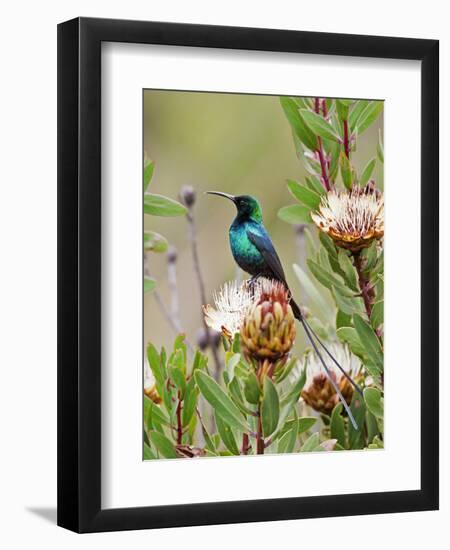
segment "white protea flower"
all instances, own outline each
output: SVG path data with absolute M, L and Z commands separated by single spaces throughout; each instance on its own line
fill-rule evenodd
M 305 402 L 315 410 L 322 413 L 330 415 L 334 407 L 339 401 L 339 397 L 328 377 L 318 356 L 313 352 L 311 352 L 300 367 L 301 371 L 306 367 L 307 380 L 301 394 Z M 361 361 L 351 353 L 347 345 L 337 342 L 327 343 L 327 348 L 333 356 L 346 372 L 353 380 L 357 379 L 361 369 Z M 346 401 L 349 405 L 353 395 L 354 389 L 351 383 L 340 370 L 333 361 L 327 359 L 326 364 Z
M 157 404 L 161 403 L 161 399 L 156 389 L 155 378 L 151 369 L 150 368 L 148 360 L 145 355 L 144 362 L 144 394 Z
M 214 293 L 213 297 L 215 308 L 209 304 L 203 307 L 205 322 L 208 327 L 218 332 L 222 332 L 227 338 L 231 338 L 240 331 L 241 326 L 245 317 L 254 303 L 258 302 L 261 295 L 264 292 L 272 285 L 272 280 L 261 278 L 256 281 L 246 280 L 241 283 L 234 281 L 229 281 L 222 286 L 219 291 Z
M 318 211 L 311 214 L 311 218 L 319 229 L 330 236 L 338 246 L 357 252 L 364 248 L 369 246 L 374 239 L 380 239 L 384 234 L 384 196 L 379 190 L 375 190 L 369 183 L 365 188 L 353 187 L 351 191 L 332 190 L 323 196 Z

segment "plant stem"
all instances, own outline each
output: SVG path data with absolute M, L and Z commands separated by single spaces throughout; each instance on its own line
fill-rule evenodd
M 324 154 L 322 140 L 320 136 L 317 136 L 317 151 L 321 168 L 321 173 L 323 184 L 326 190 L 330 192 L 331 186 L 330 188 L 330 183 L 327 171 L 327 165 Z M 316 114 L 320 114 L 320 98 L 316 97 L 314 100 L 314 110 Z M 324 102 L 324 116 L 326 109 L 325 99 Z
M 204 281 L 203 276 L 201 271 L 196 228 L 192 207 L 188 208 L 187 218 L 189 225 L 193 261 L 198 283 L 202 305 L 206 305 L 207 301 Z M 215 365 L 214 378 L 219 381 L 222 364 L 212 337 L 211 331 L 205 322 L 203 317 L 203 322 L 207 337 L 208 343 L 212 353 Z
M 370 319 L 372 308 L 373 289 L 371 288 L 368 280 L 365 276 L 363 272 L 362 265 L 362 260 L 360 251 L 353 253 L 354 264 L 358 275 L 358 280 L 367 316 Z
M 176 334 L 178 334 L 183 331 L 180 326 L 177 322 L 172 316 L 170 312 L 166 306 L 159 293 L 156 289 L 152 293 L 162 312 L 168 322 Z
M 179 313 L 179 303 L 177 282 L 176 261 L 171 261 L 169 260 L 167 264 L 168 282 L 169 287 L 171 296 L 171 316 L 177 325 L 177 326 L 181 326 L 180 318 Z
M 320 136 L 317 136 L 318 147 L 317 151 L 321 168 L 321 174 L 324 186 L 327 191 L 330 191 L 331 188 L 329 178 L 327 171 L 327 166 L 323 150 L 322 140 Z
M 243 436 L 242 443 L 242 447 L 241 454 L 246 455 L 248 454 L 248 451 L 250 447 L 249 444 L 249 437 L 247 433 L 244 433 Z
M 178 403 L 176 411 L 177 423 L 177 444 L 180 445 L 182 444 L 182 435 L 183 437 L 182 422 L 181 415 L 182 407 L 181 394 L 182 393 L 178 392 Z
M 264 443 L 262 425 L 261 406 L 259 403 L 258 408 L 258 413 L 257 434 L 257 454 L 264 454 L 265 445 Z
M 177 320 L 173 318 L 170 312 L 166 306 L 161 296 L 157 290 L 153 290 L 152 294 L 156 301 L 161 311 L 165 317 L 167 321 L 172 328 L 176 335 L 177 335 L 183 332 L 182 328 Z M 193 348 L 189 341 L 185 339 L 186 346 L 190 353 L 193 353 Z
M 349 135 L 349 131 L 348 120 L 344 120 L 343 122 L 344 134 L 344 147 L 345 155 L 346 155 L 349 160 L 350 158 L 350 148 Z

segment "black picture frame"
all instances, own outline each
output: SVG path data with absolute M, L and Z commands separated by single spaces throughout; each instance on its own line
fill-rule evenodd
M 438 509 L 439 433 L 438 400 L 438 228 L 439 198 L 438 194 L 439 84 L 438 80 L 439 44 L 436 40 L 367 36 L 153 22 L 78 18 L 58 25 L 58 525 L 77 532 L 89 532 L 262 521 L 430 510 Z M 168 45 L 416 60 L 421 62 L 421 416 L 421 490 L 177 505 L 101 510 L 101 145 L 101 45 L 103 41 Z

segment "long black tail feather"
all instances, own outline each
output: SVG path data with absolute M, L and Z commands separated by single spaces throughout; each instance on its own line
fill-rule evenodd
M 347 379 L 351 382 L 354 388 L 362 395 L 362 391 L 359 387 L 347 373 L 323 343 L 307 322 L 302 314 L 300 309 L 293 299 L 290 303 L 295 317 L 302 325 L 308 338 L 326 373 L 348 415 L 349 418 L 355 430 L 358 430 L 358 425 L 348 405 L 339 388 L 337 383 L 331 374 L 329 367 L 326 364 L 319 350 L 315 340 L 316 339 L 321 346 Z

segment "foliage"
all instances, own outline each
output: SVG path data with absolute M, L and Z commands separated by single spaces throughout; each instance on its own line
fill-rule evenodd
M 154 172 L 155 165 L 153 161 L 146 159 L 144 160 L 143 179 L 144 203 L 144 214 L 154 216 L 160 216 L 169 217 L 185 215 L 187 211 L 185 206 L 174 200 L 158 194 L 151 193 L 148 191 Z M 150 252 L 165 253 L 168 249 L 168 243 L 165 237 L 154 231 L 146 231 L 144 234 L 144 252 Z M 156 286 L 156 281 L 149 277 L 144 277 L 144 292 L 151 292 Z
M 347 246 L 345 236 L 328 233 L 317 222 L 317 215 L 331 193 L 342 193 L 355 198 L 362 194 L 379 197 L 382 193 L 382 183 L 374 180 L 375 167 L 384 160 L 381 133 L 369 161 L 360 166 L 352 160 L 358 139 L 380 116 L 384 105 L 379 101 L 281 97 L 281 106 L 290 125 L 297 154 L 309 174 L 301 181 L 287 180 L 287 187 L 295 202 L 280 209 L 278 218 L 290 224 L 308 225 L 304 232 L 307 254 L 305 266 L 294 265 L 294 270 L 305 296 L 319 308 L 322 320 L 306 314 L 309 323 L 326 345 L 345 351 L 354 370 L 348 373 L 354 378 L 360 391 L 356 391 L 338 370 L 333 371 L 358 426 L 353 427 L 332 386 L 318 376 L 313 367 L 318 358 L 308 347 L 300 358 L 287 356 L 268 365 L 249 356 L 238 334 L 229 339 L 222 337 L 223 346 L 215 349 L 215 360 L 219 355 L 224 367 L 219 371 L 209 365 L 206 353 L 197 349 L 190 352 L 183 335 L 177 335 L 170 355 L 149 343 L 146 356 L 154 379 L 154 393 L 144 395 L 144 459 L 312 452 L 383 448 L 384 416 L 384 341 L 383 337 L 384 267 L 382 236 L 363 234 L 356 245 Z M 147 193 L 153 171 L 153 162 L 144 166 L 144 212 L 153 215 L 180 215 L 187 212 L 184 206 L 164 197 Z M 149 233 L 144 238 L 146 250 L 165 252 L 168 242 L 158 233 Z M 154 287 L 154 281 L 146 280 L 148 288 Z

